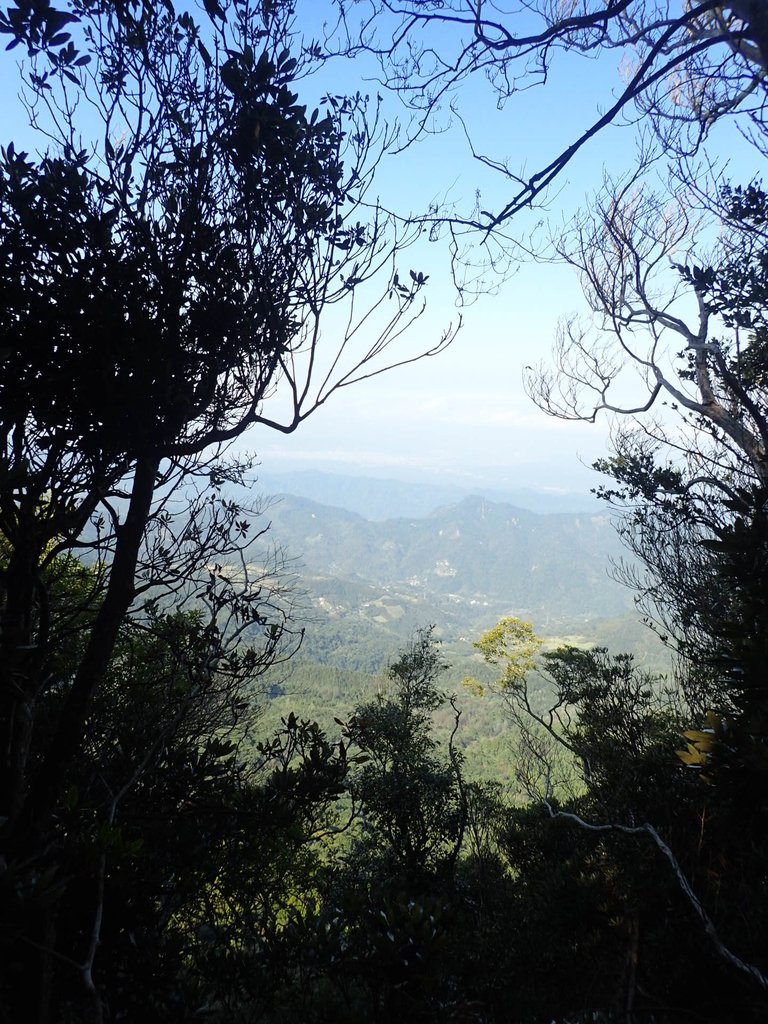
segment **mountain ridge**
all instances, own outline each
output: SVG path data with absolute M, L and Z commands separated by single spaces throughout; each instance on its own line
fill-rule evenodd
M 595 496 L 569 493 L 557 494 L 528 487 L 516 489 L 492 488 L 479 485 L 419 483 L 388 477 L 332 473 L 319 470 L 301 470 L 289 472 L 273 472 L 260 469 L 254 481 L 258 490 L 267 493 L 283 493 L 306 497 L 322 504 L 346 508 L 374 521 L 397 516 L 423 516 L 441 506 L 457 502 L 468 496 L 477 495 L 493 501 L 513 504 L 520 508 L 542 514 L 596 511 L 601 506 Z
M 346 509 L 322 504 L 301 496 L 281 494 L 269 510 L 273 538 L 303 563 L 306 576 L 364 581 L 379 588 L 401 587 L 407 594 L 461 602 L 484 601 L 513 613 L 564 616 L 609 615 L 632 606 L 631 595 L 609 576 L 610 559 L 618 559 L 624 551 L 607 515 L 584 513 L 541 514 L 474 495 L 436 509 L 426 516 L 400 516 L 375 522 Z

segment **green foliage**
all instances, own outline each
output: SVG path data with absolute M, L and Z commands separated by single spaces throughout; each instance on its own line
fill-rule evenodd
M 542 656 L 543 668 L 553 685 L 551 704 L 561 735 L 576 758 L 595 813 L 603 819 L 655 820 L 659 809 L 655 804 L 669 799 L 673 766 L 672 753 L 678 734 L 676 717 L 658 678 L 638 669 L 630 655 L 611 655 L 603 648 L 587 650 L 565 648 Z
M 48 997 L 63 1019 L 80 1019 L 89 1012 L 77 956 L 85 964 L 94 918 L 100 921 L 97 965 L 100 990 L 125 1014 L 151 1021 L 192 1014 L 215 997 L 232 1006 L 249 991 L 242 978 L 253 966 L 243 950 L 275 933 L 293 904 L 312 895 L 319 864 L 318 838 L 334 819 L 333 807 L 344 788 L 348 767 L 345 745 L 329 742 L 315 724 L 289 716 L 278 732 L 244 757 L 233 738 L 254 711 L 229 673 L 209 673 L 210 638 L 199 615 L 174 613 L 156 618 L 153 631 L 127 627 L 117 645 L 108 682 L 91 707 L 87 742 L 62 781 L 63 796 L 44 856 L 35 856 L 33 873 L 12 865 L 0 886 L 3 914 L 3 1000 L 9 1022 L 30 997 L 16 986 L 28 959 L 38 957 L 22 941 L 33 923 L 46 922 L 59 948 L 71 950 L 73 957 L 55 959 L 49 966 Z M 44 740 L 45 709 L 39 715 Z
M 510 909 L 508 877 L 495 840 L 503 819 L 499 788 L 466 783 L 462 763 L 451 738 L 441 743 L 432 725 L 446 700 L 437 683 L 444 666 L 430 629 L 419 632 L 389 669 L 388 688 L 375 699 L 358 703 L 344 730 L 357 750 L 351 758 L 350 793 L 356 815 L 349 833 L 331 848 L 325 870 L 317 875 L 316 899 L 291 910 L 272 947 L 271 967 L 282 978 L 271 1012 L 297 1014 L 310 1021 L 333 1019 L 352 1022 L 364 1015 L 382 1023 L 403 1020 L 429 1022 L 450 1019 L 503 1020 L 508 987 L 499 979 Z
M 244 552 L 250 519 L 222 487 L 240 474 L 200 454 L 265 418 L 262 402 L 282 375 L 296 399 L 287 430 L 305 418 L 308 390 L 292 374 L 304 355 L 314 366 L 315 312 L 328 296 L 348 296 L 382 262 L 381 224 L 344 220 L 365 194 L 365 159 L 373 142 L 362 98 L 327 97 L 324 111 L 307 112 L 294 88 L 318 54 L 314 46 L 291 56 L 290 3 L 223 6 L 205 0 L 206 30 L 171 4 L 67 5 L 64 11 L 24 0 L 0 14 L 0 30 L 27 50 L 26 84 L 54 117 L 49 153 L 33 158 L 8 143 L 0 156 L 0 397 L 1 705 L 0 1020 L 193 1020 L 433 1022 L 763 1020 L 765 995 L 735 984 L 723 942 L 763 972 L 768 941 L 764 860 L 768 758 L 765 405 L 766 198 L 757 187 L 727 193 L 730 219 L 753 233 L 716 266 L 681 267 L 681 274 L 735 338 L 688 351 L 679 378 L 712 393 L 691 423 L 707 440 L 684 467 L 660 455 L 653 441 L 630 438 L 601 466 L 615 481 L 604 496 L 636 506 L 628 531 L 652 576 L 647 586 L 702 697 L 715 698 L 704 729 L 628 656 L 574 644 L 547 651 L 529 623 L 506 615 L 476 643 L 474 658 L 501 670 L 495 694 L 469 703 L 465 719 L 499 757 L 505 730 L 487 725 L 505 707 L 520 731 L 515 772 L 536 803 L 511 802 L 500 785 L 468 779 L 456 700 L 444 690 L 445 665 L 432 628 L 420 631 L 388 670 L 386 683 L 358 697 L 336 740 L 319 723 L 286 710 L 273 734 L 254 743 L 261 676 L 280 659 L 286 619 L 267 566 L 252 583 Z M 565 611 L 601 578 L 593 564 L 607 524 L 584 517 L 547 523 L 506 507 L 470 500 L 417 523 L 361 524 L 349 516 L 298 527 L 310 551 L 326 565 L 340 543 L 356 577 L 333 585 L 332 624 L 313 651 L 376 668 L 383 648 L 423 612 L 418 595 L 430 591 L 461 620 L 491 593 L 508 608 L 537 570 L 527 602 Z M 101 111 L 103 140 L 75 147 L 78 104 Z M 369 680 L 303 667 L 335 701 Z M 427 279 L 416 271 L 389 281 L 389 296 L 405 311 Z M 179 516 L 172 510 L 180 487 L 205 481 Z M 110 131 L 117 109 L 128 122 L 124 140 Z M 375 588 L 361 581 L 363 555 L 368 556 Z M 354 623 L 339 614 L 343 604 L 360 607 Z M 286 679 L 270 677 L 275 702 Z
M 319 111 L 300 104 L 297 85 L 320 55 L 295 43 L 292 3 L 204 5 L 195 15 L 164 3 L 14 3 L 0 15 L 0 30 L 22 47 L 17 72 L 44 151 L 32 156 L 7 140 L 0 153 L 0 551 L 0 899 L 2 903 L 2 1011 L 6 1020 L 102 1019 L 113 1012 L 147 1020 L 192 1017 L 212 998 L 190 938 L 177 924 L 205 903 L 258 904 L 239 877 L 228 887 L 219 861 L 234 856 L 247 824 L 251 874 L 262 879 L 261 906 L 288 901 L 288 867 L 275 850 L 295 851 L 296 873 L 325 808 L 338 797 L 346 767 L 344 750 L 309 723 L 287 717 L 281 738 L 259 752 L 250 779 L 236 745 L 252 724 L 259 674 L 297 648 L 282 595 L 280 560 L 248 549 L 255 512 L 223 489 L 241 484 L 246 463 L 225 461 L 223 448 L 256 421 L 291 431 L 341 384 L 350 384 L 399 334 L 427 277 L 415 271 L 407 285 L 384 280 L 379 302 L 395 287 L 383 338 L 354 357 L 348 344 L 358 325 L 351 319 L 329 377 L 313 382 L 319 317 L 329 304 L 345 302 L 401 249 L 402 233 L 387 236 L 387 216 L 363 202 L 374 165 L 389 141 L 360 97 L 328 97 Z M 268 418 L 263 404 L 279 378 L 295 398 L 280 425 Z M 245 942 L 243 929 L 226 937 L 225 952 Z
M 535 657 L 544 643 L 534 632 L 530 623 L 511 617 L 505 617 L 494 627 L 482 635 L 475 645 L 487 663 L 496 666 L 502 664 L 502 675 L 498 684 L 502 690 L 513 689 L 522 682 L 535 665 Z
M 551 1013 L 584 1020 L 593 1012 L 615 1020 L 619 1003 L 654 1019 L 681 1020 L 680 1006 L 711 1021 L 760 1020 L 765 1013 L 765 888 L 757 854 L 765 835 L 766 689 L 765 441 L 768 436 L 764 365 L 765 264 L 765 197 L 760 188 L 726 191 L 729 225 L 717 262 L 678 268 L 699 297 L 704 315 L 716 314 L 729 333 L 723 341 L 691 344 L 682 361 L 678 402 L 685 433 L 666 434 L 658 426 L 618 432 L 616 454 L 597 466 L 613 479 L 601 495 L 627 512 L 619 528 L 645 570 L 625 572 L 659 633 L 677 653 L 682 691 L 666 693 L 626 656 L 573 648 L 541 654 L 539 664 L 551 683 L 551 699 L 543 706 L 529 699 L 526 682 L 510 693 L 511 709 L 524 729 L 519 771 L 543 799 L 542 828 L 568 834 L 573 847 L 568 860 L 546 848 L 557 840 L 532 828 L 528 812 L 510 811 L 510 826 L 502 845 L 518 874 L 516 880 L 531 930 L 548 947 L 557 948 L 557 934 L 548 932 L 550 919 L 569 931 L 569 950 L 585 951 L 583 982 L 563 972 L 557 990 L 568 995 Z M 547 899 L 570 911 L 586 891 L 590 896 L 579 917 L 560 923 Z M 567 752 L 575 778 L 559 775 L 553 749 Z M 705 970 L 709 973 L 706 994 L 694 982 Z M 698 388 L 700 404 L 689 398 Z
M 347 734 L 367 759 L 352 787 L 353 797 L 359 802 L 367 831 L 375 838 L 374 843 L 362 843 L 373 862 L 383 857 L 385 872 L 410 878 L 441 871 L 454 863 L 463 838 L 465 813 L 460 757 L 450 745 L 447 757 L 437 755 L 437 744 L 432 735 L 431 716 L 448 699 L 437 688 L 437 680 L 443 667 L 431 629 L 420 631 L 388 672 L 395 693 L 357 706 L 349 722 Z
M 598 1013 L 608 1020 L 618 1019 L 616 1007 L 631 1003 L 636 1014 L 664 1012 L 671 1021 L 679 1019 L 674 1008 L 680 1004 L 713 1020 L 729 1021 L 732 1002 L 749 1020 L 760 1016 L 702 934 L 699 922 L 676 877 L 642 829 L 650 821 L 677 853 L 679 870 L 696 879 L 698 892 L 717 915 L 717 925 L 741 951 L 759 957 L 758 947 L 732 927 L 730 908 L 717 902 L 730 883 L 740 888 L 744 877 L 719 871 L 716 887 L 710 874 L 714 852 L 722 841 L 725 821 L 712 813 L 711 795 L 677 766 L 674 754 L 681 726 L 678 710 L 646 674 L 637 670 L 627 656 L 567 648 L 542 655 L 543 669 L 551 679 L 552 694 L 545 713 L 530 708 L 521 689 L 516 697 L 520 715 L 529 718 L 517 765 L 531 788 L 540 787 L 540 801 L 525 808 L 510 808 L 498 840 L 515 874 L 514 897 L 520 928 L 511 938 L 517 950 L 512 969 L 539 981 L 527 994 L 522 1019 L 558 1018 L 585 1020 Z M 551 744 L 571 755 L 571 778 L 559 781 Z M 690 995 L 705 968 L 710 973 L 707 991 Z M 752 860 L 744 850 L 742 866 Z

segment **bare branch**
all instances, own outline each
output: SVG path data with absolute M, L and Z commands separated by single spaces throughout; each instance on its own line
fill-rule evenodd
M 701 923 L 706 934 L 718 955 L 734 968 L 744 974 L 764 991 L 768 991 L 768 976 L 755 965 L 744 961 L 729 949 L 720 939 L 713 921 L 693 889 L 673 851 L 651 824 L 647 823 L 637 826 L 629 826 L 615 823 L 599 824 L 589 822 L 572 812 L 555 810 L 549 801 L 545 799 L 544 804 L 551 818 L 566 820 L 587 831 L 595 833 L 617 833 L 635 836 L 647 835 L 670 866 L 678 886 L 689 906 Z

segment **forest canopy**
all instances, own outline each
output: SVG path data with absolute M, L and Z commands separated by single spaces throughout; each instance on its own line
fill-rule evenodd
M 691 171 L 722 118 L 735 117 L 760 164 L 765 154 L 763 103 L 768 31 L 762 6 L 652 6 L 632 0 L 508 9 L 469 1 L 331 4 L 320 40 L 303 38 L 300 4 L 209 0 L 193 12 L 162 3 L 18 0 L 0 12 L 35 153 L 3 138 L 0 172 L 0 1022 L 227 1020 L 674 1022 L 765 1020 L 768 985 L 765 872 L 768 750 L 767 628 L 766 193 L 758 180 L 731 182 Z M 292 709 L 269 736 L 258 733 L 264 675 L 298 651 L 304 630 L 259 509 L 236 495 L 251 462 L 228 449 L 250 426 L 290 433 L 342 388 L 445 349 L 455 329 L 409 348 L 430 275 L 409 263 L 409 246 L 446 228 L 458 260 L 464 233 L 507 246 L 516 214 L 541 198 L 580 148 L 621 117 L 639 125 L 651 140 L 631 180 L 606 178 L 589 208 L 553 238 L 551 251 L 580 275 L 589 319 L 563 322 L 552 368 L 529 371 L 531 395 L 552 416 L 617 416 L 615 445 L 598 467 L 640 571 L 628 574 L 650 623 L 677 657 L 676 677 L 664 681 L 621 652 L 573 646 L 546 649 L 529 624 L 508 615 L 476 640 L 477 655 L 499 674 L 494 688 L 517 735 L 514 799 L 494 780 L 469 780 L 461 747 L 462 697 L 447 690 L 437 631 L 425 626 L 392 660 L 373 697 L 350 701 L 333 735 Z M 478 73 L 490 82 L 499 104 L 546 78 L 562 51 L 586 58 L 615 50 L 628 60 L 625 82 L 586 131 L 531 175 L 482 156 L 511 186 L 503 208 L 459 217 L 449 210 L 387 211 L 375 196 L 379 162 L 430 135 L 433 114 Z M 399 130 L 384 120 L 380 99 L 333 93 L 309 103 L 313 73 L 368 54 L 378 60 L 382 85 L 404 96 L 414 118 Z M 699 249 L 698 216 L 718 230 L 708 250 Z M 637 371 L 630 400 L 613 397 L 628 368 Z M 648 172 L 665 160 L 661 196 L 648 189 Z

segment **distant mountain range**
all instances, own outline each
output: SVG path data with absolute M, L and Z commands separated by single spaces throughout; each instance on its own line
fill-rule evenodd
M 437 509 L 422 517 L 410 516 L 371 521 L 354 512 L 292 495 L 279 495 L 269 511 L 272 538 L 301 563 L 301 576 L 314 597 L 313 606 L 336 618 L 364 615 L 374 622 L 438 621 L 459 629 L 488 628 L 503 613 L 529 617 L 541 628 L 560 622 L 581 622 L 594 617 L 618 617 L 632 610 L 632 594 L 609 577 L 611 560 L 620 560 L 623 550 L 607 514 L 576 513 L 541 515 L 507 504 L 472 496 Z
M 313 470 L 275 473 L 258 471 L 256 488 L 266 494 L 284 493 L 311 499 L 325 505 L 344 508 L 372 520 L 383 520 L 395 517 L 426 516 L 437 508 L 455 503 L 472 496 L 474 492 L 462 486 L 419 483 L 347 474 L 337 474 Z M 602 504 L 589 494 L 562 494 L 538 491 L 528 488 L 505 490 L 483 488 L 482 495 L 488 499 L 538 513 L 577 512 L 601 513 Z
M 264 514 L 271 521 L 270 538 L 295 560 L 300 581 L 292 623 L 305 629 L 304 639 L 297 657 L 268 676 L 270 700 L 265 723 L 277 726 L 281 717 L 298 708 L 332 732 L 360 698 L 372 699 L 382 686 L 380 671 L 393 661 L 415 629 L 433 624 L 447 668 L 440 684 L 459 695 L 463 714 L 461 740 L 469 771 L 485 779 L 490 773 L 508 782 L 512 775 L 507 722 L 502 702 L 491 694 L 482 699 L 462 688 L 462 680 L 472 676 L 489 684 L 498 673 L 484 662 L 472 644 L 505 614 L 526 618 L 549 644 L 605 645 L 616 651 L 631 651 L 651 671 L 669 672 L 669 655 L 639 620 L 630 592 L 610 578 L 611 561 L 619 561 L 624 553 L 606 510 L 545 515 L 476 495 L 449 502 L 420 515 L 394 515 L 374 521 L 340 505 L 361 499 L 363 479 L 349 478 L 351 484 L 328 492 L 332 505 L 290 494 L 278 495 Z M 392 489 L 391 510 L 433 499 L 441 489 L 400 484 Z M 381 480 L 370 491 L 368 508 L 385 512 Z M 330 487 L 330 481 L 317 476 L 317 486 Z

